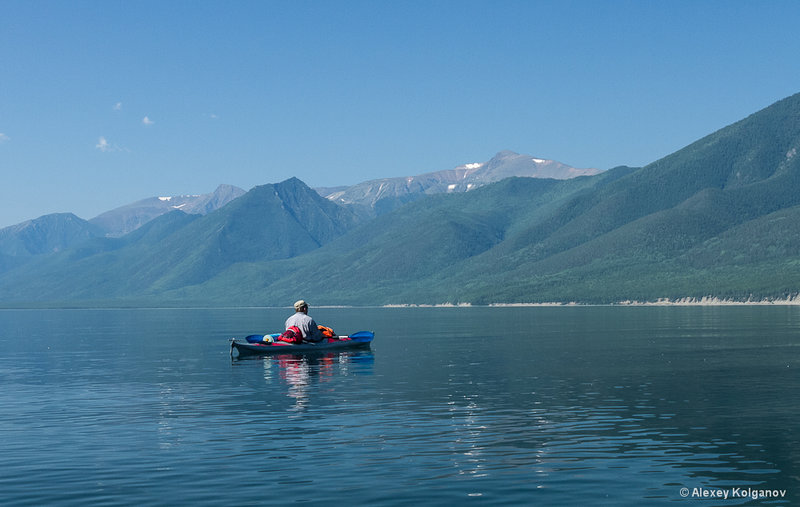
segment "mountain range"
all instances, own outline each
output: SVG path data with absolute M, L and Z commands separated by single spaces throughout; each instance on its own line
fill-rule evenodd
M 714 296 L 741 300 L 795 296 L 800 286 L 800 93 L 783 100 L 644 167 L 619 167 L 591 175 L 567 179 L 511 177 L 487 184 L 459 182 L 457 170 L 445 187 L 404 197 L 401 181 L 386 195 L 372 181 L 359 189 L 321 190 L 326 199 L 297 179 L 257 187 L 205 215 L 190 215 L 178 209 L 161 215 L 122 237 L 96 236 L 96 224 L 74 223 L 50 240 L 73 246 L 54 248 L 48 253 L 24 249 L 0 233 L 0 300 L 7 304 L 139 305 L 286 305 L 302 296 L 314 304 L 511 303 L 562 302 L 607 303 L 629 300 Z M 482 169 L 465 165 L 460 169 L 463 182 Z M 517 154 L 501 153 L 492 160 L 515 159 Z M 391 198 L 380 206 L 381 194 Z
M 189 214 L 197 214 L 204 215 L 222 207 L 231 201 L 245 194 L 245 191 L 235 186 L 222 184 L 213 193 L 198 195 L 185 195 L 147 198 L 115 209 L 101 214 L 88 221 L 97 226 L 109 237 L 119 237 L 135 230 L 156 217 L 177 209 Z
M 416 176 L 389 178 L 372 180 L 348 187 L 326 188 L 316 189 L 324 196 L 340 204 L 353 205 L 372 216 L 385 213 L 430 194 L 464 192 L 513 176 L 541 178 L 567 179 L 581 176 L 599 174 L 599 169 L 577 169 L 556 161 L 537 158 L 506 150 L 499 153 L 488 162 L 464 164 L 453 169 L 427 173 Z
M 206 215 L 247 193 L 239 187 L 223 184 L 210 194 L 149 197 L 114 209 L 86 221 L 70 213 L 59 213 L 47 215 L 0 230 L 0 273 L 3 269 L 4 257 L 6 265 L 16 265 L 34 255 L 60 251 L 93 237 L 122 237 L 158 217 L 175 210 L 180 210 L 188 214 Z M 488 162 L 463 165 L 454 169 L 408 177 L 374 180 L 349 187 L 317 188 L 317 192 L 329 199 L 345 204 L 367 217 L 372 217 L 389 211 L 403 204 L 434 193 L 466 191 L 511 176 L 569 178 L 581 175 L 599 173 L 597 169 L 577 169 L 555 161 L 540 159 L 503 150 Z

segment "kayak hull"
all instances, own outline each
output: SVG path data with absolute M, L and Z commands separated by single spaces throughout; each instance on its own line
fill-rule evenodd
M 284 342 L 260 342 L 254 343 L 235 339 L 231 339 L 231 355 L 236 351 L 239 357 L 257 355 L 286 354 L 302 354 L 364 348 L 368 348 L 374 338 L 374 334 L 370 332 L 360 332 L 350 336 L 333 339 L 326 339 L 318 343 L 312 343 L 292 344 Z

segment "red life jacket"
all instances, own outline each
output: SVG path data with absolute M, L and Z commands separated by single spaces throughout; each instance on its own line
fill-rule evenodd
M 290 343 L 297 344 L 301 343 L 303 339 L 302 334 L 299 328 L 295 326 L 291 326 L 277 338 L 278 341 L 282 341 Z

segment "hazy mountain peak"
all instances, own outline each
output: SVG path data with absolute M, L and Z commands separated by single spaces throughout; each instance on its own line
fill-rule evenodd
M 510 150 L 502 150 L 487 162 L 474 162 L 461 165 L 453 169 L 433 172 L 412 176 L 372 180 L 349 187 L 339 187 L 331 189 L 318 189 L 323 196 L 338 203 L 357 205 L 374 213 L 381 214 L 409 202 L 429 194 L 463 192 L 510 177 L 524 177 L 566 179 L 584 175 L 592 175 L 601 172 L 596 169 L 578 169 L 555 161 L 519 154 Z
M 231 185 L 220 184 L 213 193 L 196 195 L 161 196 L 148 198 L 108 211 L 90 220 L 90 222 L 102 228 L 107 236 L 118 237 L 128 233 L 157 217 L 174 210 L 180 210 L 188 214 L 197 214 L 204 215 L 221 207 L 244 194 L 244 190 Z
M 56 213 L 46 215 L 11 226 L 0 230 L 0 252 L 14 256 L 24 256 L 35 255 L 60 251 L 77 242 L 102 235 L 101 229 L 78 217 L 72 213 Z

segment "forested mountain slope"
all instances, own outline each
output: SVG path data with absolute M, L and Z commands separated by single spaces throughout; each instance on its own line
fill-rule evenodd
M 275 305 L 297 292 L 313 294 L 324 302 L 370 303 L 513 302 L 567 301 L 596 302 L 709 295 L 738 298 L 782 297 L 800 291 L 800 272 L 798 265 L 796 206 L 800 205 L 800 95 L 796 95 L 702 139 L 684 149 L 640 169 L 619 168 L 597 176 L 564 181 L 511 179 L 461 195 L 437 196 L 407 206 L 366 225 L 308 257 L 285 264 L 235 266 L 208 287 L 225 287 L 227 277 L 241 280 L 243 271 L 264 272 L 253 290 L 273 296 Z
M 162 304 L 287 305 L 302 296 L 315 304 L 494 303 L 568 302 L 609 303 L 623 300 L 713 296 L 741 299 L 795 295 L 800 289 L 800 95 L 792 96 L 702 139 L 673 154 L 641 168 L 620 167 L 595 175 L 565 180 L 510 178 L 463 193 L 430 195 L 368 221 L 351 208 L 324 199 L 297 179 L 257 188 L 202 218 L 173 212 L 120 239 L 93 239 L 79 248 L 48 255 L 0 275 L 0 298 L 5 301 L 79 301 Z

